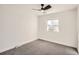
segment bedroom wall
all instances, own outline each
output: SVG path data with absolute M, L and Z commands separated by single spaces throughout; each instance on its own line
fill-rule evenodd
M 77 30 L 76 26 L 77 14 L 77 9 L 72 9 L 74 10 L 63 11 L 65 12 L 54 13 L 46 15 L 41 16 L 37 17 L 39 18 L 38 21 L 38 38 L 53 42 L 54 42 L 68 46 L 75 47 L 77 48 L 77 37 L 76 33 L 77 35 L 76 28 Z M 47 21 L 49 20 L 53 20 L 54 19 L 58 19 L 59 21 L 59 32 L 47 31 Z
M 12 48 L 17 47 L 23 44 L 27 43 L 36 39 L 37 25 L 37 18 L 35 14 L 31 9 L 33 6 L 34 5 L 18 5 L 14 4 L 16 5 L 12 5 L 8 4 L 10 5 L 0 5 L 0 52 L 2 52 Z
M 77 31 L 78 33 L 77 32 L 78 36 L 78 53 L 79 51 L 79 6 L 78 4 L 77 13 Z

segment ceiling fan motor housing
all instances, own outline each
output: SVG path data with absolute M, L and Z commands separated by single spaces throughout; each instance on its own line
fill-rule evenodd
M 45 4 L 41 4 L 41 10 L 44 10 L 44 7 L 43 9 L 44 5 Z

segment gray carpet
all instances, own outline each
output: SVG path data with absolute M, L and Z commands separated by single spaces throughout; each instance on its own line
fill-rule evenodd
M 62 45 L 55 43 L 46 41 L 39 39 L 37 40 L 36 40 L 30 43 L 24 45 L 20 47 L 9 50 L 0 54 L 1 55 L 76 55 L 77 54 L 77 50 L 76 52 L 75 48 L 70 47 Z

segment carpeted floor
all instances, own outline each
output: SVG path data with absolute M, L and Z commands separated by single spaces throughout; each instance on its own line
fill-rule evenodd
M 73 48 L 66 46 L 55 43 L 46 41 L 39 39 L 37 40 L 36 40 L 30 43 L 24 45 L 20 47 L 9 50 L 0 54 L 1 55 L 76 55 L 77 53 L 76 49 L 74 48 Z

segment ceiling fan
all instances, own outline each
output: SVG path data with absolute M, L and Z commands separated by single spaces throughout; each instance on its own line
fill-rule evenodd
M 51 8 L 51 5 L 44 6 L 44 4 L 41 4 L 41 8 L 39 9 L 31 9 L 34 10 L 43 12 Z

